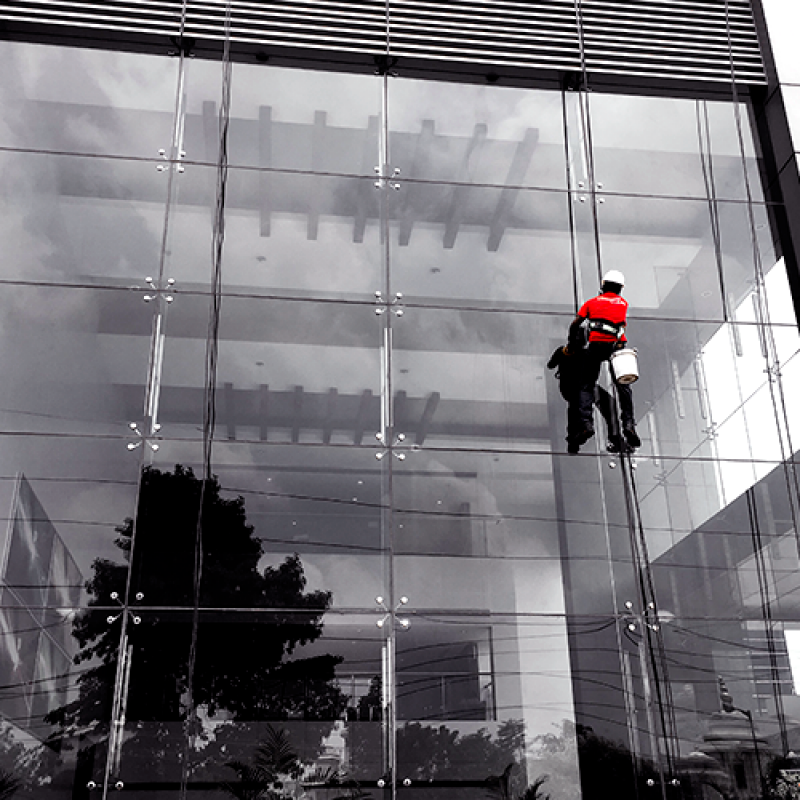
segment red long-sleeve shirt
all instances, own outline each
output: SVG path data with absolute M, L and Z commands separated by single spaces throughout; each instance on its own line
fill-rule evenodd
M 615 325 L 625 325 L 628 306 L 627 301 L 616 293 L 606 292 L 585 302 L 578 313 L 578 318 L 593 320 L 603 320 Z M 618 338 L 612 334 L 602 331 L 589 330 L 588 342 L 602 342 L 627 341 L 624 333 Z

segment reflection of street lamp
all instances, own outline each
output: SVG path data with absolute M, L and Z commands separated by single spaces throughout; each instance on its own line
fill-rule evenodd
M 719 694 L 722 710 L 727 713 L 731 713 L 737 711 L 745 715 L 749 722 L 753 743 L 762 796 L 766 796 L 766 787 L 760 757 L 755 729 L 751 711 L 733 706 L 733 699 L 722 677 L 718 676 L 719 688 Z

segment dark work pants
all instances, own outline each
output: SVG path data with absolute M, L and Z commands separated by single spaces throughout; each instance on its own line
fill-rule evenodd
M 581 378 L 578 396 L 576 420 L 583 429 L 593 429 L 593 405 L 595 401 L 595 388 L 602 364 L 620 346 L 615 342 L 591 342 L 581 355 Z M 634 412 L 632 392 L 630 385 L 615 383 L 618 393 L 621 420 L 623 427 L 634 425 Z

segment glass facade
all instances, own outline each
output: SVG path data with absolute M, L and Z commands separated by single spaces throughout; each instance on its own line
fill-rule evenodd
M 791 791 L 793 751 L 800 749 L 800 608 L 796 392 L 800 387 L 800 338 L 748 104 L 743 102 L 482 85 L 4 42 L 2 53 L 0 328 L 0 506 L 7 514 L 0 556 L 0 775 L 21 797 L 92 798 L 118 791 L 140 798 L 485 798 L 576 800 L 646 797 L 749 800 Z M 582 303 L 597 293 L 602 272 L 625 272 L 629 341 L 638 349 L 641 378 L 632 386 L 641 446 L 632 456 L 608 453 L 606 423 L 597 411 L 596 436 L 575 456 L 565 450 L 566 406 L 548 362 Z

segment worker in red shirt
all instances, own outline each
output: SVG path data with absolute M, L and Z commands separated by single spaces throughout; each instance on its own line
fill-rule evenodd
M 602 363 L 608 360 L 615 350 L 623 348 L 627 341 L 625 332 L 628 304 L 621 296 L 625 278 L 620 271 L 612 270 L 603 275 L 600 295 L 585 302 L 570 326 L 568 351 L 579 358 L 579 367 L 581 374 L 579 389 L 575 398 L 571 416 L 577 423 L 570 426 L 567 438 L 569 452 L 577 453 L 581 445 L 594 436 L 593 411 L 596 384 Z M 630 385 L 615 382 L 619 399 L 622 433 L 629 448 L 637 448 L 642 444 L 635 427 L 632 391 Z M 589 342 L 584 350 L 580 349 L 585 335 Z

